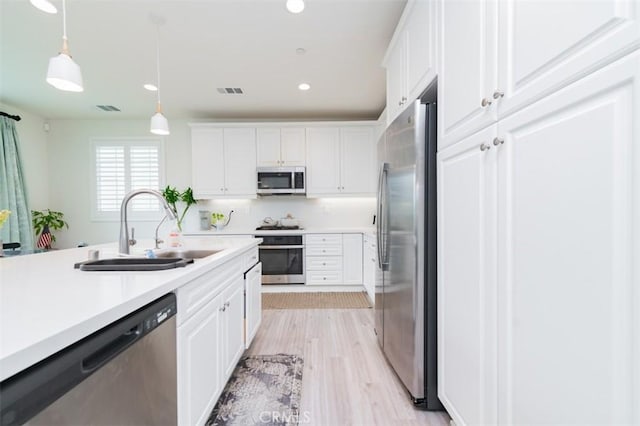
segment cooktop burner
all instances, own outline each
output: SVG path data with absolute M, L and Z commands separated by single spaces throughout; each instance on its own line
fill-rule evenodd
M 298 230 L 303 229 L 298 226 L 276 226 L 272 225 L 266 226 L 268 225 L 264 225 L 256 228 L 256 230 Z

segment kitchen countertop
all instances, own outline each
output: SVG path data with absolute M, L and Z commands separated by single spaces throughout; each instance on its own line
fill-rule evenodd
M 227 229 L 220 231 L 213 230 L 207 231 L 186 231 L 184 235 L 203 236 L 208 236 L 247 235 L 300 235 L 309 234 L 332 233 L 340 234 L 349 233 L 361 233 L 366 234 L 375 233 L 375 226 L 365 227 L 319 228 L 314 228 L 314 227 L 295 230 L 271 230 L 239 229 Z
M 259 244 L 262 240 L 250 238 L 210 238 L 184 237 L 184 248 L 223 249 L 220 253 L 201 259 L 196 259 L 194 263 L 183 268 L 160 271 L 130 272 L 91 272 L 74 269 L 75 263 L 87 260 L 89 249 L 100 249 L 100 258 L 116 257 L 117 243 L 62 250 L 0 259 L 0 381 L 5 379 L 89 335 L 103 327 L 187 283 L 196 277 Z

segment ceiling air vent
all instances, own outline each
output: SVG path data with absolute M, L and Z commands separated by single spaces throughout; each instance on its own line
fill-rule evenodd
M 110 105 L 97 105 L 97 108 L 107 112 L 120 112 L 121 110 L 114 106 Z
M 242 89 L 240 88 L 217 88 L 218 93 L 223 94 L 242 94 L 244 93 Z

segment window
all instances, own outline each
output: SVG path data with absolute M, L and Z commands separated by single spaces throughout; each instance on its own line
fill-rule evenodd
M 129 191 L 142 188 L 161 189 L 164 185 L 163 151 L 162 140 L 153 138 L 133 138 L 119 139 L 93 139 L 92 144 L 93 183 L 92 214 L 94 220 L 119 220 L 119 216 L 122 199 Z M 144 220 L 158 220 L 161 216 L 161 208 L 157 199 L 153 196 L 139 195 L 129 202 L 129 211 L 131 219 Z

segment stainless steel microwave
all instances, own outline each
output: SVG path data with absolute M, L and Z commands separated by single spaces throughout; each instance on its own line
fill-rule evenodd
M 306 184 L 305 167 L 259 167 L 257 170 L 257 193 L 262 196 L 269 195 L 306 195 Z

